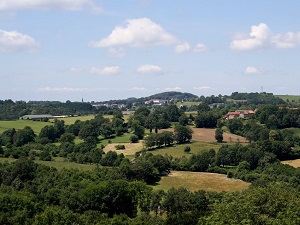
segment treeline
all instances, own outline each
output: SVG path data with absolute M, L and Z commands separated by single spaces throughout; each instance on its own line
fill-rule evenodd
M 53 102 L 31 103 L 27 103 L 22 101 L 18 101 L 14 102 L 11 100 L 0 101 L 0 120 L 15 120 L 20 118 L 21 116 L 26 115 L 48 114 L 55 115 L 77 115 L 96 114 L 101 110 L 92 106 L 90 103 L 74 102 L 67 101 L 66 103 L 58 102 Z M 106 107 L 104 110 L 109 111 Z
M 257 105 L 262 104 L 276 104 L 274 105 L 283 104 L 287 104 L 280 98 L 276 97 L 271 93 L 264 93 L 266 92 L 260 93 L 245 93 L 233 92 L 229 98 L 231 98 L 235 100 L 245 100 L 247 101 L 243 104 Z

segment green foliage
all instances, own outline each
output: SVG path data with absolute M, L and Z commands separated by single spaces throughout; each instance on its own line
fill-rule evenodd
M 117 145 L 115 146 L 116 150 L 125 150 L 125 145 Z
M 131 142 L 132 143 L 137 143 L 139 139 L 137 135 L 131 135 L 129 139 Z
M 191 149 L 190 146 L 186 146 L 184 149 L 185 154 L 186 153 L 190 153 Z
M 186 143 L 184 142 L 189 142 L 192 138 L 192 134 L 193 132 L 191 128 L 186 126 L 183 126 L 178 124 L 178 125 L 175 126 L 174 131 L 174 140 L 179 144 Z
M 215 138 L 217 141 L 217 142 L 221 143 L 223 140 L 223 130 L 221 128 L 217 128 L 215 131 Z

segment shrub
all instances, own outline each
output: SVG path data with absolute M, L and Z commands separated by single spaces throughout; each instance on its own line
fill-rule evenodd
M 125 149 L 125 145 L 117 145 L 115 146 L 116 150 L 124 150 Z
M 131 135 L 129 139 L 130 139 L 131 143 L 137 143 L 139 139 L 137 135 Z

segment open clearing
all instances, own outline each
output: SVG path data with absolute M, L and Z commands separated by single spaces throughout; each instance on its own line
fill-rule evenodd
M 130 155 L 134 155 L 137 152 L 142 150 L 143 146 L 142 142 L 141 141 L 138 143 L 115 143 L 107 144 L 104 149 L 104 152 L 107 153 L 109 151 L 116 151 L 118 155 L 119 154 L 123 153 L 126 156 Z M 125 145 L 125 150 L 116 150 L 115 146 L 117 145 Z
M 291 160 L 281 161 L 281 163 L 286 164 L 292 166 L 296 168 L 299 168 L 300 166 L 300 159 L 294 159 L 296 160 Z
M 217 129 L 199 128 L 192 128 L 193 132 L 192 140 L 206 142 L 216 142 L 215 135 L 215 130 Z M 223 141 L 226 142 L 244 142 L 242 143 L 248 142 L 244 137 L 233 134 L 223 132 Z M 170 129 L 163 129 L 159 131 L 161 132 L 166 131 L 170 131 L 174 132 L 174 129 L 172 128 L 168 128 Z
M 221 174 L 201 172 L 177 171 L 172 171 L 169 175 L 162 178 L 157 185 L 153 186 L 154 189 L 159 189 L 168 190 L 173 187 L 176 188 L 184 187 L 191 191 L 203 190 L 208 191 L 222 192 L 223 191 L 228 192 L 241 191 L 246 190 L 249 186 L 251 184 L 237 179 L 231 179 L 226 177 L 228 176 Z

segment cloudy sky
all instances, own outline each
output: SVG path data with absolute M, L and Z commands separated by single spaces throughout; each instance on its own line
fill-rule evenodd
M 0 0 L 0 99 L 25 100 L 49 100 L 94 101 L 140 97 L 166 91 L 174 91 L 189 92 L 197 95 L 228 94 L 235 92 L 260 92 L 262 87 L 264 91 L 276 94 L 300 94 L 299 82 L 300 70 L 300 0 L 253 0 L 249 1 L 231 0 L 191 0 L 187 1 L 177 0 L 42 0 Z

